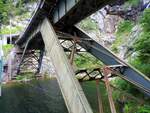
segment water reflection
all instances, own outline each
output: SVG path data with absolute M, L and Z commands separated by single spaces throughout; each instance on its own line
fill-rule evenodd
M 2 91 L 2 97 L 0 97 L 0 113 L 68 113 L 67 109 L 65 105 L 64 101 L 57 83 L 56 80 L 33 80 L 33 81 L 26 83 L 13 83 L 3 86 Z

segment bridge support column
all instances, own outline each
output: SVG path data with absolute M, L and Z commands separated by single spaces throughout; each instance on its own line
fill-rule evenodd
M 99 87 L 99 80 L 97 78 L 96 83 L 96 87 L 97 97 L 98 101 L 99 113 L 104 113 L 103 108 L 103 106 L 101 94 Z
M 38 66 L 36 74 L 40 73 L 41 65 L 42 67 L 42 62 L 44 54 L 44 50 L 40 50 L 40 53 L 38 61 Z
M 112 73 L 111 72 L 108 68 L 109 67 L 104 67 L 103 70 L 104 77 L 106 88 L 108 95 L 109 102 L 111 111 L 111 113 L 117 113 L 116 110 L 115 106 L 112 95 L 112 90 L 110 86 L 109 80 L 108 79 L 108 75 Z
M 50 23 L 48 19 L 46 19 L 48 18 L 44 19 L 43 23 L 42 23 L 40 32 L 41 32 L 43 40 L 44 40 L 46 52 L 46 55 L 51 58 L 53 64 L 56 70 L 57 75 L 56 76 L 57 79 L 61 90 L 66 104 L 68 109 L 69 113 L 93 113 L 89 104 L 87 100 L 79 83 L 75 77 L 75 73 L 74 73 L 72 68 L 61 46 L 59 43 L 58 38 L 55 33 L 55 32 Z
M 26 44 L 25 49 L 24 47 L 23 53 L 21 57 L 21 59 L 17 68 L 17 74 L 21 73 L 20 72 L 20 67 L 22 63 L 26 52 L 28 47 L 28 45 L 30 41 L 30 39 L 29 39 Z

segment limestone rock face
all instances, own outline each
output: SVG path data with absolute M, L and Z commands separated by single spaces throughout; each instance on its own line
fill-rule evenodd
M 95 38 L 93 39 L 99 42 L 103 45 L 107 47 L 112 44 L 116 37 L 115 38 L 115 33 L 117 29 L 117 26 L 122 19 L 117 15 L 111 15 L 107 14 L 106 10 L 104 8 L 100 10 L 91 16 L 91 19 L 95 21 L 98 25 L 100 33 L 96 33 L 98 34 L 91 32 L 93 33 L 88 33 L 93 37 Z M 105 6 L 108 7 L 110 6 Z
M 105 29 L 105 33 L 112 33 L 110 34 L 115 33 L 119 20 L 120 22 L 120 17 L 115 15 L 107 15 L 104 20 Z
M 129 36 L 129 39 L 124 46 L 124 50 L 123 48 L 124 52 L 122 53 L 123 59 L 125 59 L 129 56 L 127 55 L 131 55 L 134 51 L 132 47 L 133 45 L 139 37 L 142 31 L 142 29 L 140 25 L 136 25 L 135 28 L 134 26 Z

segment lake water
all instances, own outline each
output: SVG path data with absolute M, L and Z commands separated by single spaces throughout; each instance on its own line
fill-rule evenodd
M 47 80 L 34 80 L 27 83 L 11 83 L 3 86 L 2 89 L 2 97 L 0 97 L 0 113 L 68 113 L 67 109 L 65 104 L 60 90 L 56 80 L 49 80 L 45 79 Z M 98 109 L 97 98 L 96 93 L 95 82 L 86 82 L 81 84 L 85 93 L 92 108 L 94 112 L 94 113 L 98 113 Z M 107 102 L 105 98 L 107 97 L 106 93 L 104 91 L 103 87 L 100 87 L 101 91 L 103 91 L 103 94 L 102 95 L 104 100 L 106 101 L 103 101 L 105 113 L 110 113 L 109 103 Z
M 56 84 L 56 80 L 35 80 L 33 81 L 25 84 L 23 83 L 12 83 L 8 85 L 5 85 L 2 89 L 2 97 L 0 97 L 0 113 L 68 113 L 67 109 L 66 107 L 62 96 L 57 83 Z

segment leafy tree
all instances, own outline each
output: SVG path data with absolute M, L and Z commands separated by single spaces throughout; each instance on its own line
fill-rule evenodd
M 143 29 L 144 32 L 150 32 L 150 20 L 149 22 L 150 18 L 150 9 L 146 9 L 144 12 L 141 22 Z
M 118 26 L 118 28 L 116 34 L 116 39 L 114 43 L 112 45 L 112 51 L 115 51 L 113 52 L 118 53 L 118 48 L 120 45 L 125 43 L 126 41 L 127 40 L 128 40 L 130 33 L 134 25 L 133 22 L 132 22 L 128 20 L 123 20 L 125 21 L 121 21 Z
M 150 68 L 149 70 L 150 64 L 150 20 L 149 22 L 150 18 L 150 9 L 146 9 L 148 10 L 145 10 L 143 16 L 141 20 L 141 24 L 143 28 L 143 33 L 142 31 L 141 35 L 134 45 L 133 47 L 135 50 L 137 54 L 135 59 L 132 60 L 131 63 L 145 74 L 150 77 Z
M 19 15 L 21 15 L 29 10 L 25 7 L 26 4 L 30 2 L 34 2 L 38 0 L 0 0 L 0 23 L 4 23 L 4 24 L 8 23 L 9 18 L 12 17 Z
M 7 17 L 7 5 L 6 1 L 2 0 L 0 0 L 0 23 L 4 23 L 3 22 Z

